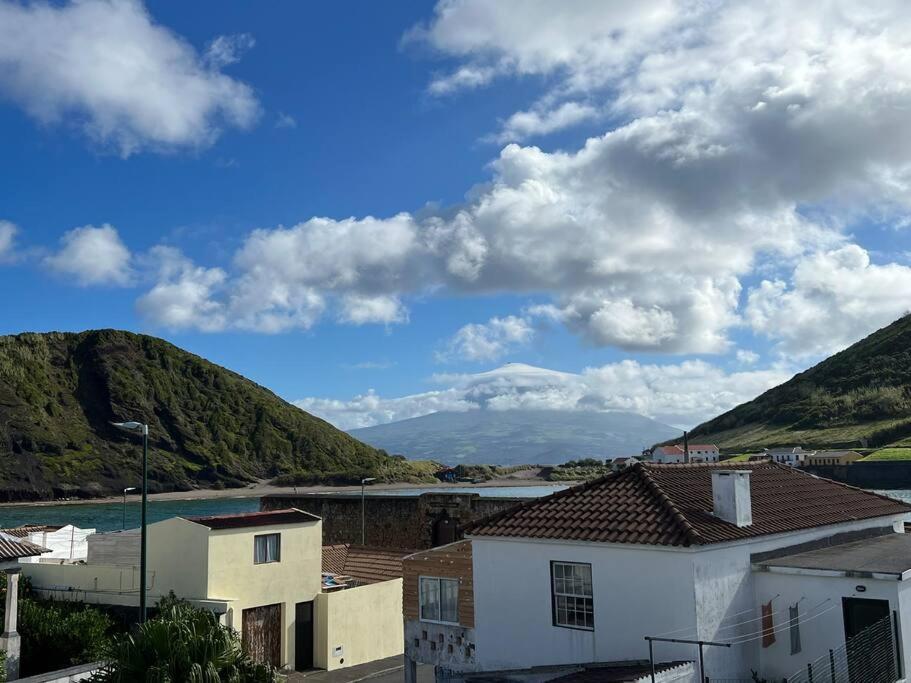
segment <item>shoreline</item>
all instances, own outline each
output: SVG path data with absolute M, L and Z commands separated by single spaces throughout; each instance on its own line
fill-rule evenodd
M 221 489 L 207 489 L 149 494 L 148 501 L 176 501 L 259 498 L 266 495 L 277 494 L 343 493 L 360 492 L 361 487 L 357 485 L 339 486 L 324 485 L 304 486 L 276 486 L 263 481 L 243 488 Z M 413 489 L 512 488 L 519 488 L 531 486 L 572 486 L 578 483 L 569 481 L 551 482 L 539 478 L 507 476 L 475 484 L 460 482 L 451 483 L 441 482 L 417 484 L 411 483 L 400 483 L 369 485 L 365 488 L 368 494 Z M 15 507 L 36 507 L 70 505 L 121 504 L 124 500 L 124 496 L 109 496 L 89 499 L 82 499 L 10 502 L 0 503 L 0 509 Z M 130 494 L 125 497 L 127 502 L 140 502 L 141 494 Z

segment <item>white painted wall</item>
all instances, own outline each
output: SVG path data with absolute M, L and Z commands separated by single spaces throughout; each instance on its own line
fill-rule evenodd
M 713 545 L 705 549 L 666 548 L 628 545 L 482 537 L 472 538 L 478 671 L 558 664 L 613 661 L 648 658 L 648 648 L 643 636 L 676 631 L 672 637 L 732 640 L 760 630 L 759 608 L 750 555 L 860 529 L 883 527 L 892 523 L 888 517 L 765 537 L 751 542 Z M 592 568 L 595 629 L 589 632 L 553 626 L 551 618 L 550 561 L 591 562 Z M 744 676 L 760 665 L 759 640 L 730 648 L 706 648 L 706 673 L 720 677 Z M 694 646 L 656 644 L 656 660 L 696 658 Z
M 898 610 L 903 642 L 901 648 L 905 654 L 911 651 L 911 587 L 908 582 L 850 577 L 830 577 L 764 572 L 756 575 L 756 591 L 758 603 L 766 603 L 772 598 L 777 641 L 767 648 L 759 648 L 760 659 L 763 675 L 772 679 L 786 677 L 806 668 L 806 664 L 827 655 L 829 649 L 837 648 L 845 643 L 842 597 L 889 600 L 891 610 Z M 788 630 L 788 606 L 799 602 L 801 626 L 800 630 L 801 653 L 790 655 L 790 638 Z M 866 588 L 862 593 L 855 589 L 860 585 Z

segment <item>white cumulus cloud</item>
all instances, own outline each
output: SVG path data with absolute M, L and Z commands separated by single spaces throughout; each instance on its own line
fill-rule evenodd
M 344 430 L 405 419 L 440 411 L 535 409 L 633 412 L 649 416 L 669 424 L 688 427 L 721 413 L 788 379 L 791 372 L 778 368 L 727 373 L 715 366 L 702 361 L 690 361 L 668 365 L 644 364 L 628 360 L 597 367 L 587 368 L 580 373 L 567 373 L 515 363 L 490 371 L 472 374 L 440 375 L 434 378 L 440 389 L 394 398 L 385 398 L 372 391 L 349 400 L 307 398 L 295 401 L 296 405 L 325 419 Z
M 76 124 L 95 142 L 115 147 L 124 157 L 144 148 L 169 149 L 206 146 L 215 140 L 224 126 L 246 128 L 256 120 L 260 108 L 251 87 L 222 73 L 220 69 L 238 58 L 246 38 L 219 37 L 211 45 L 207 57 L 201 56 L 188 42 L 154 20 L 140 0 L 76 0 L 60 3 L 0 1 L 0 92 L 43 124 Z
M 84 286 L 95 285 L 113 285 L 126 286 L 132 281 L 133 275 L 131 264 L 132 255 L 113 226 L 106 224 L 99 227 L 89 225 L 73 229 L 65 233 L 61 240 L 61 247 L 59 251 L 45 258 L 44 262 L 51 269 L 61 274 L 73 277 L 77 283 Z
M 811 255 L 799 262 L 789 283 L 782 280 L 765 280 L 749 292 L 745 318 L 755 331 L 779 341 L 779 350 L 790 356 L 826 355 L 841 349 L 869 334 L 872 330 L 885 326 L 911 310 L 911 267 L 895 263 L 880 265 L 872 263 L 866 250 L 853 243 L 837 249 Z
M 15 242 L 18 231 L 17 226 L 10 221 L 0 220 L 0 262 L 12 260 L 14 256 Z
M 445 350 L 439 354 L 440 360 L 459 359 L 474 361 L 486 361 L 495 360 L 515 349 L 528 344 L 534 336 L 534 328 L 527 318 L 516 316 L 495 317 L 482 324 L 468 324 L 460 328 L 448 343 Z

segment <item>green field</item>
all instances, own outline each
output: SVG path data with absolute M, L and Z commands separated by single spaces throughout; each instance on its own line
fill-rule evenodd
M 898 461 L 911 460 L 911 448 L 884 448 L 872 453 L 861 460 L 865 462 L 874 461 Z
M 737 462 L 747 462 L 752 454 L 747 453 L 745 454 L 741 454 L 733 456 L 729 458 L 725 458 L 722 462 L 730 463 Z

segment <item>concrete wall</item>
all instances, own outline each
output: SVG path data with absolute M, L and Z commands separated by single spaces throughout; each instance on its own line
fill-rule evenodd
M 98 662 L 88 664 L 80 665 L 25 678 L 17 679 L 17 683 L 71 683 L 90 679 L 93 675 L 102 665 Z
M 427 493 L 417 496 L 368 495 L 365 502 L 366 518 L 366 545 L 417 550 L 432 547 L 432 530 L 435 522 L 445 514 L 459 526 L 514 506 L 527 498 L 485 498 L 473 493 Z M 361 543 L 361 500 L 359 495 L 289 494 L 278 494 L 260 498 L 261 510 L 273 510 L 294 507 L 321 517 L 323 521 L 323 540 L 324 544 Z
M 759 605 L 772 600 L 776 642 L 766 648 L 759 648 L 762 674 L 771 680 L 778 680 L 806 669 L 807 664 L 827 655 L 829 649 L 835 649 L 845 643 L 842 597 L 851 597 L 888 600 L 892 610 L 898 611 L 903 640 L 902 649 L 908 653 L 911 641 L 911 589 L 905 582 L 851 577 L 829 577 L 771 572 L 761 572 L 756 576 L 756 594 Z M 788 607 L 799 602 L 800 624 L 801 653 L 790 655 L 790 637 L 788 629 Z M 862 592 L 855 590 L 859 585 L 867 589 Z
M 731 640 L 758 630 L 753 623 L 743 623 L 759 615 L 750 555 L 857 530 L 884 527 L 890 521 L 879 519 L 820 528 L 798 533 L 770 536 L 748 543 L 710 545 L 707 549 L 662 548 L 658 547 L 489 538 L 472 538 L 478 670 L 482 671 L 557 664 L 643 659 L 649 656 L 644 636 L 676 631 L 676 637 Z M 576 630 L 552 626 L 550 567 L 551 560 L 592 563 L 595 631 Z M 749 677 L 749 670 L 759 666 L 759 645 L 756 641 L 729 648 L 707 648 L 705 652 L 706 674 L 718 677 Z M 697 654 L 694 646 L 663 644 L 655 644 L 657 660 L 693 659 Z
M 132 605 L 138 604 L 139 588 L 139 574 L 138 567 L 78 564 L 68 565 L 34 563 L 22 565 L 22 574 L 30 579 L 33 587 L 49 597 L 60 600 L 74 600 L 97 604 Z M 150 593 L 155 589 L 154 572 L 149 573 Z
M 87 538 L 87 562 L 91 564 L 118 564 L 128 566 L 133 565 L 138 566 L 140 561 L 140 531 L 135 529 L 123 531 L 91 534 Z
M 148 565 L 155 575 L 157 593 L 164 595 L 171 590 L 179 597 L 189 599 L 204 599 L 211 596 L 208 590 L 208 552 L 209 532 L 208 528 L 178 517 L 148 525 Z
M 404 635 L 402 615 L 402 579 L 396 579 L 329 593 L 323 593 L 316 596 L 315 609 L 315 665 L 319 668 L 332 670 L 403 654 Z
M 275 604 L 282 604 L 282 664 L 293 668 L 295 661 L 295 634 L 294 627 L 296 603 L 312 601 L 321 592 L 321 569 L 322 561 L 321 522 L 316 521 L 306 524 L 282 525 L 210 531 L 208 548 L 208 594 L 209 598 L 232 599 L 231 606 L 226 617 L 226 623 L 242 634 L 242 613 L 244 609 Z M 281 533 L 281 562 L 254 565 L 254 535 Z

